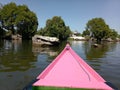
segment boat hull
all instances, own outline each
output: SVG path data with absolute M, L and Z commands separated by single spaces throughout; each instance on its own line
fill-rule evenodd
M 80 90 L 113 90 L 110 86 L 105 83 L 106 81 L 93 69 L 79 56 L 75 53 L 73 49 L 67 44 L 63 51 L 59 54 L 47 68 L 37 77 L 38 81 L 36 81 L 33 85 L 33 90 L 43 90 L 40 88 L 44 88 L 45 90 L 59 90 L 60 87 L 60 90 L 67 90 L 71 89 L 75 90 L 79 89 Z M 45 89 L 46 87 L 47 89 Z

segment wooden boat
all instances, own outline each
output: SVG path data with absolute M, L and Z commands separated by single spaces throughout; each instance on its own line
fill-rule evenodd
M 56 58 L 37 78 L 37 81 L 32 85 L 33 89 L 34 90 L 43 90 L 44 87 L 47 87 L 47 89 L 45 90 L 54 90 L 52 89 L 48 89 L 48 87 L 50 88 L 59 88 L 61 89 L 54 89 L 57 90 L 67 90 L 62 88 L 70 88 L 76 90 L 94 90 L 113 90 L 113 88 L 106 84 L 106 81 L 94 70 L 80 57 L 75 53 L 69 45 L 70 44 L 67 44 L 63 51 L 59 54 Z

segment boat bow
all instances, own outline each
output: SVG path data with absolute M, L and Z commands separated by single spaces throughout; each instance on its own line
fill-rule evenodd
M 33 86 L 43 86 L 60 87 L 77 88 L 93 89 L 110 90 L 114 90 L 111 87 L 104 83 L 107 82 L 93 69 L 80 57 L 78 56 L 70 46 L 71 45 L 67 44 L 63 51 L 59 54 L 45 70 L 37 77 L 38 81 L 33 84 Z

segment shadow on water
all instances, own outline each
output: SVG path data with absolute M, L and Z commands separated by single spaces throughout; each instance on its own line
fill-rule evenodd
M 32 52 L 31 46 L 32 47 L 30 40 L 27 44 L 26 41 L 7 41 L 7 40 L 3 42 L 3 46 L 0 48 L 2 49 L 1 53 L 2 53 L 0 57 L 0 69 L 1 73 L 3 70 L 3 72 L 18 71 L 23 71 L 27 70 L 32 67 L 32 64 L 31 63 L 36 61 L 36 60 Z

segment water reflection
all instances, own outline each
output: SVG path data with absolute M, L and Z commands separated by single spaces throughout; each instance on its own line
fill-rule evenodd
M 0 48 L 1 55 L 0 58 L 0 69 L 1 73 L 2 71 L 6 72 L 15 71 L 23 71 L 28 69 L 34 66 L 31 65 L 33 64 L 31 63 L 36 61 L 36 60 L 33 53 L 32 54 L 31 44 L 27 45 L 27 44 L 24 40 L 23 42 L 21 41 L 11 41 L 5 40 L 4 42 L 3 40 L 2 46 Z M 27 42 L 30 43 L 32 42 Z
M 37 67 L 37 66 L 36 62 L 37 64 L 41 58 L 46 57 L 47 57 L 46 61 L 51 61 L 61 52 L 65 45 L 65 43 L 61 43 L 60 46 L 48 47 L 44 47 L 36 46 L 32 45 L 32 42 L 30 41 L 18 41 L 20 40 L 16 41 L 18 40 L 13 41 L 5 40 L 0 42 L 0 72 L 6 72 L 21 71 L 25 71 L 30 69 L 31 68 Z
M 91 42 L 87 42 L 83 44 L 86 57 L 88 60 L 95 60 L 100 58 L 105 57 L 106 53 L 112 49 L 114 49 L 116 46 L 115 47 L 116 43 L 106 42 L 98 47 L 96 47 L 92 46 L 92 43 Z
M 101 73 L 101 71 L 103 68 L 102 69 L 103 65 L 104 64 L 108 64 L 109 61 L 108 60 L 106 57 L 108 52 L 110 52 L 110 51 L 115 49 L 117 44 L 114 42 L 105 42 L 101 45 L 98 47 L 94 47 L 92 42 L 87 42 L 83 43 L 84 52 L 85 54 L 84 55 L 86 56 L 86 60 L 89 65 L 90 65 L 96 70 L 100 73 Z
M 37 56 L 39 54 L 47 54 L 52 57 L 58 55 L 58 53 L 59 52 L 55 51 L 48 46 L 47 47 L 35 46 L 35 44 L 32 48 L 32 52 L 35 53 L 33 54 Z

